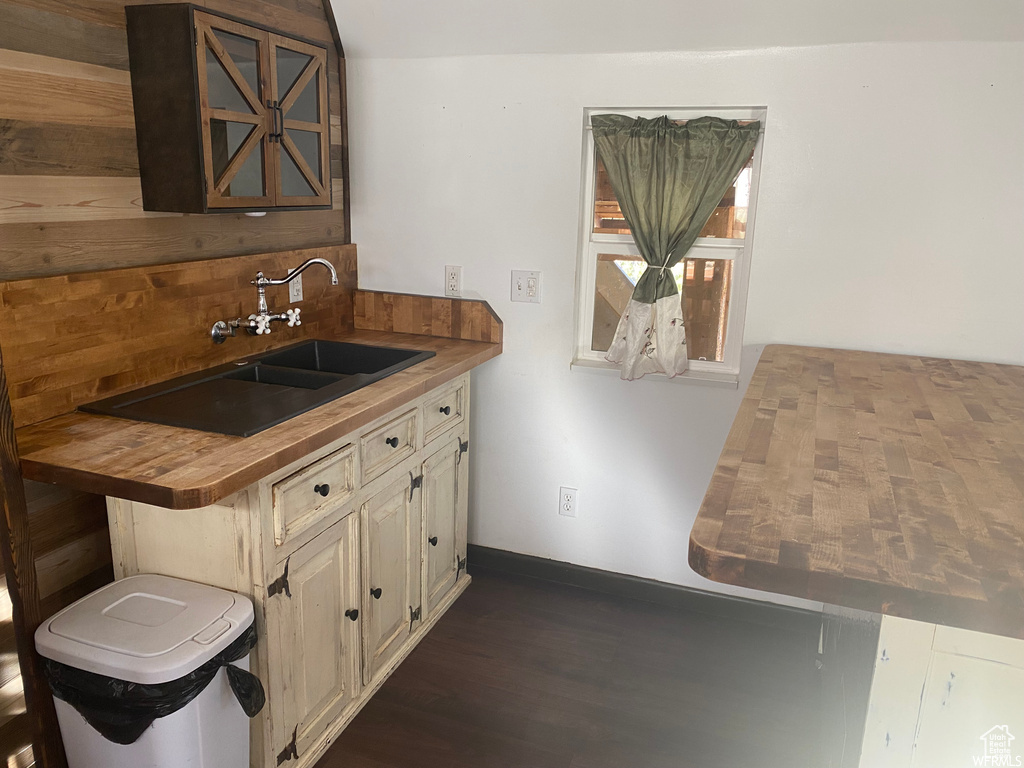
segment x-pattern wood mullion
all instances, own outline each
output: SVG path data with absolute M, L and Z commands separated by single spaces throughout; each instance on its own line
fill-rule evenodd
M 205 28 L 204 33 L 206 44 L 221 64 L 232 81 L 255 114 L 259 115 L 263 114 L 265 108 L 249 86 L 244 76 L 235 64 L 230 55 L 216 37 L 212 28 Z
M 322 61 L 313 56 L 310 61 L 280 103 L 280 108 L 283 115 L 287 113 L 312 79 L 313 77 L 318 75 Z
M 317 195 L 322 195 L 326 192 L 324 185 L 319 181 L 318 176 L 311 169 L 303 156 L 287 133 L 286 130 L 281 137 L 282 144 L 286 149 L 300 171 L 303 174 L 314 189 Z
M 262 126 L 256 126 L 229 162 L 215 188 L 217 192 L 222 195 L 233 180 L 250 154 L 261 141 L 266 132 Z

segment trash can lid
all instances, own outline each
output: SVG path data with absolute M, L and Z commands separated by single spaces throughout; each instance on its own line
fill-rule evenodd
M 253 621 L 253 605 L 247 597 L 210 586 L 154 574 L 142 574 L 111 583 L 62 610 L 41 625 L 35 635 L 36 647 L 40 655 L 79 669 L 120 679 L 147 684 L 165 683 L 188 674 L 215 656 L 243 633 Z

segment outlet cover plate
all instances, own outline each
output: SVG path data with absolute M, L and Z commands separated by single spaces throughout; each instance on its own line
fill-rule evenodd
M 559 492 L 559 506 L 558 510 L 560 515 L 575 518 L 577 515 L 578 489 L 562 486 Z
M 460 297 L 462 280 L 461 270 L 461 266 L 451 265 L 445 265 L 445 296 L 454 297 Z

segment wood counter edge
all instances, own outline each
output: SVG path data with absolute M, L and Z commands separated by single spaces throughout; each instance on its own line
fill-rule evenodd
M 502 344 L 494 343 L 481 346 L 479 353 L 439 372 L 412 383 L 396 393 L 383 397 L 373 405 L 349 417 L 333 422 L 303 437 L 281 445 L 261 459 L 229 472 L 212 482 L 190 486 L 174 486 L 155 480 L 133 480 L 32 459 L 31 455 L 21 457 L 22 476 L 33 481 L 64 485 L 86 492 L 122 498 L 174 510 L 193 509 L 208 506 L 226 498 L 266 476 L 359 429 L 382 415 L 406 404 L 501 354 Z M 339 401 L 332 401 L 293 418 L 313 417 L 315 413 Z M 116 417 L 81 414 L 84 419 L 112 419 Z M 17 431 L 29 431 L 34 425 L 30 425 Z M 225 436 L 229 440 L 249 440 Z
M 755 563 L 738 556 L 723 555 L 703 545 L 691 536 L 689 542 L 688 562 L 693 570 L 701 576 L 720 583 L 856 609 L 869 612 L 930 623 L 950 626 L 1024 640 L 1024 609 L 1015 595 L 1008 594 L 1004 602 L 985 601 L 891 585 L 882 585 L 849 575 L 813 573 L 790 565 Z

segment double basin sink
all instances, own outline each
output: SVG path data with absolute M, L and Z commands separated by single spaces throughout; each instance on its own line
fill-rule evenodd
M 392 348 L 319 340 L 311 340 L 257 355 L 81 406 L 82 411 L 165 425 L 245 437 L 250 436 L 434 356 L 435 352 Z

